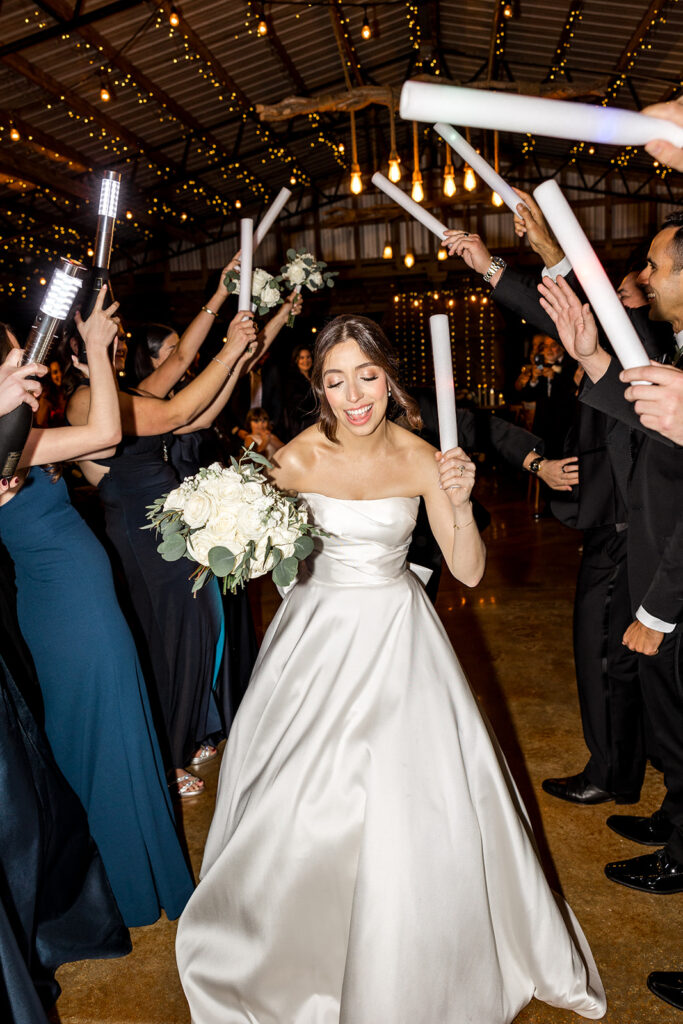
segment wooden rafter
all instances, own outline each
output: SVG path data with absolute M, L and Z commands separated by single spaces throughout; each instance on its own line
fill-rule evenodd
M 47 169 L 44 171 L 37 167 L 34 161 L 29 168 L 26 161 L 18 160 L 4 148 L 0 158 L 0 171 L 22 181 L 28 182 L 57 194 L 67 197 L 70 201 L 88 201 L 92 199 L 92 190 L 88 185 L 64 175 L 51 175 Z
M 194 134 L 228 158 L 229 154 L 218 139 L 203 126 L 201 122 L 168 93 L 151 80 L 142 70 L 120 52 L 99 32 L 89 25 L 81 25 L 76 28 L 79 35 L 98 50 L 110 64 L 117 66 L 124 74 L 128 75 L 143 89 L 148 92 L 161 107 L 166 109 Z M 49 12 L 54 17 L 65 19 L 69 16 L 70 8 L 66 0 L 39 0 L 41 7 Z M 264 188 L 266 183 L 259 182 Z
M 93 24 L 106 18 L 145 4 L 146 0 L 113 0 L 115 1 L 93 11 L 81 14 L 78 5 L 73 13 L 70 8 L 66 22 L 59 20 L 57 24 L 36 32 L 30 33 L 0 47 L 0 58 L 61 36 L 66 32 L 78 30 L 83 26 Z
M 569 47 L 575 31 L 575 22 L 581 15 L 583 7 L 583 0 L 570 0 L 568 8 L 563 20 L 563 25 L 553 56 L 551 65 L 546 76 L 546 81 L 550 80 L 552 76 L 560 73 L 560 67 L 566 51 Z
M 643 39 L 650 27 L 652 21 L 658 16 L 661 11 L 667 4 L 669 0 L 651 0 L 646 11 L 620 56 L 616 66 L 616 71 L 620 73 L 627 70 L 629 62 L 633 52 Z
M 85 173 L 91 171 L 94 163 L 86 156 L 77 150 L 53 136 L 33 126 L 12 110 L 0 109 L 0 124 L 9 129 L 13 126 L 19 131 L 21 138 L 20 143 L 31 148 L 38 153 L 61 164 L 68 164 L 71 170 L 77 173 Z
M 283 67 L 293 85 L 302 95 L 306 95 L 309 91 L 301 74 L 280 39 L 275 28 L 272 15 L 264 11 L 263 18 L 267 25 L 268 29 L 266 39 L 272 51 Z
M 355 49 L 345 28 L 342 19 L 342 7 L 341 0 L 333 0 L 329 7 L 329 12 L 342 61 L 345 77 L 348 77 L 348 68 L 350 68 L 358 86 L 365 85 L 365 80 L 357 59 Z
M 487 68 L 487 79 L 495 79 L 497 76 L 497 71 L 499 60 L 496 49 L 503 20 L 501 0 L 494 0 L 494 9 L 489 41 L 489 50 Z

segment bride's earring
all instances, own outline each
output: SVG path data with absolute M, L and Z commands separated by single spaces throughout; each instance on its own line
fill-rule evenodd
M 391 397 L 392 391 L 391 393 L 391 388 L 388 388 L 388 392 L 387 393 L 388 397 Z

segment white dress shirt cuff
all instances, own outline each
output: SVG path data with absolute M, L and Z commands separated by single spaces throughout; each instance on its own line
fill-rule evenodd
M 565 256 L 560 262 L 550 267 L 543 267 L 542 276 L 550 276 L 554 282 L 558 276 L 566 277 L 568 273 L 572 270 L 572 266 L 570 260 Z
M 670 623 L 659 619 L 647 612 L 641 604 L 636 613 L 636 619 L 649 628 L 666 634 L 671 633 L 676 627 L 676 623 Z

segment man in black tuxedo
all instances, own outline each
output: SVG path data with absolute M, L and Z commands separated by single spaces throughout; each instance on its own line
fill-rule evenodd
M 614 800 L 618 803 L 637 802 L 645 770 L 642 705 L 636 656 L 620 643 L 631 618 L 626 565 L 626 507 L 615 477 L 608 444 L 628 444 L 628 429 L 614 419 L 579 402 L 572 438 L 578 455 L 580 483 L 564 501 L 553 500 L 550 507 L 561 523 L 583 531 L 583 548 L 576 588 L 573 621 L 575 665 L 584 736 L 590 755 L 587 765 L 576 775 L 545 780 L 542 788 L 552 795 L 577 804 L 593 804 Z M 556 325 L 540 305 L 537 288 L 541 274 L 523 273 L 494 260 L 479 237 L 451 231 L 446 242 L 491 284 L 495 303 L 508 308 L 539 330 L 557 339 Z M 578 289 L 578 282 L 531 195 L 519 192 L 527 207 L 521 209 L 515 225 L 518 234 L 525 234 L 552 276 L 562 272 Z
M 599 344 L 596 326 L 588 306 L 584 306 L 562 279 L 556 285 L 549 281 L 539 286 L 543 305 L 555 322 L 563 344 L 583 365 L 589 380 L 581 400 L 617 418 L 631 429 L 631 444 L 613 446 L 612 456 L 616 474 L 625 490 L 628 515 L 627 563 L 633 618 L 623 637 L 623 644 L 637 653 L 643 696 L 655 733 L 667 791 L 662 807 L 649 817 L 613 816 L 606 823 L 620 835 L 646 845 L 664 846 L 655 853 L 606 865 L 608 878 L 648 893 L 683 893 L 683 651 L 680 643 L 683 635 L 683 450 L 642 425 L 633 407 L 625 400 L 618 362 Z M 648 266 L 641 276 L 650 304 L 650 319 L 669 322 L 677 335 L 683 332 L 683 225 L 667 225 L 655 236 L 648 254 Z

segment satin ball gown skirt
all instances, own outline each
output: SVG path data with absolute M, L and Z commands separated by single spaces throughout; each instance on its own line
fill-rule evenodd
M 307 493 L 312 518 L 331 534 L 308 561 L 308 574 L 287 594 L 268 632 L 224 755 L 216 807 L 198 886 L 180 920 L 176 957 L 195 1024 L 508 1024 L 533 997 L 594 1020 L 605 1015 L 605 996 L 588 945 L 572 912 L 549 889 L 534 848 L 529 823 L 503 757 L 480 714 L 443 627 L 404 559 L 419 505 L 412 497 L 350 502 Z

